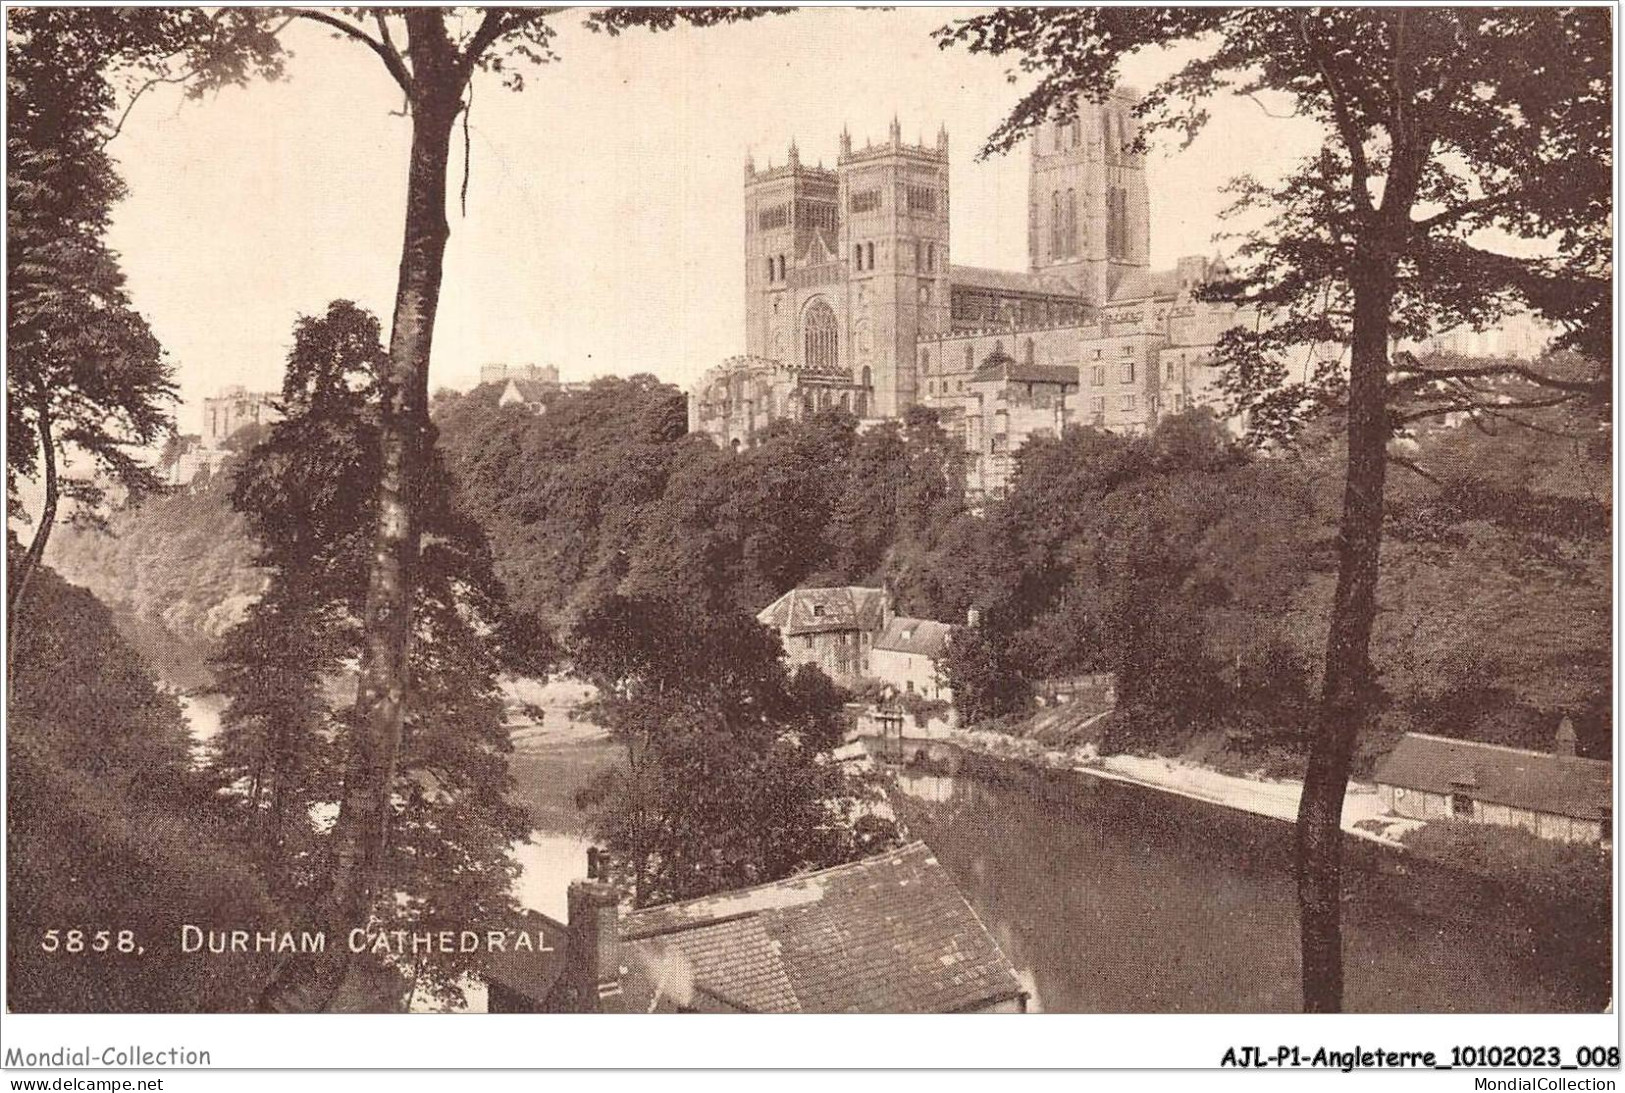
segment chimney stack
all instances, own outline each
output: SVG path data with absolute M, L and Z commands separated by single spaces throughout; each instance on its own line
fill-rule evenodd
M 565 978 L 573 1012 L 618 1012 L 622 1007 L 622 994 L 618 928 L 619 894 L 613 886 L 600 880 L 571 881 L 567 892 L 569 939 Z
M 1572 721 L 1568 716 L 1564 716 L 1561 720 L 1557 731 L 1555 745 L 1555 754 L 1574 757 L 1577 753 L 1577 734 Z
M 967 620 L 966 624 L 968 628 L 975 629 L 979 627 L 981 620 L 981 608 L 973 606 L 967 609 Z

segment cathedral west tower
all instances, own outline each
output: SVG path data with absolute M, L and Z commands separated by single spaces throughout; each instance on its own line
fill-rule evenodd
M 948 149 L 946 130 L 939 131 L 935 146 L 904 144 L 899 121 L 893 119 L 886 143 L 853 150 L 849 136 L 843 133 L 837 165 L 843 206 L 841 246 L 848 268 L 846 289 L 855 379 L 873 392 L 873 413 L 885 417 L 898 417 L 918 400 L 916 352 L 920 336 L 947 330 L 950 292 L 949 271 Z

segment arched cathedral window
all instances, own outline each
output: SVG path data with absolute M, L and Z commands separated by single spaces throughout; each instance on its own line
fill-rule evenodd
M 1128 251 L 1128 233 L 1126 219 L 1126 189 L 1120 186 L 1114 186 L 1109 189 L 1108 198 L 1107 246 L 1109 258 L 1126 258 Z
M 1067 255 L 1075 257 L 1078 253 L 1078 214 L 1075 190 L 1070 189 L 1066 192 L 1065 207 L 1064 232 L 1065 236 L 1065 251 Z
M 808 307 L 803 318 L 804 367 L 820 371 L 832 371 L 838 368 L 838 333 L 835 315 L 826 301 L 817 298 Z
M 874 245 L 871 241 L 870 243 L 865 244 L 865 255 L 868 269 L 872 271 L 875 267 L 875 258 Z
M 1060 191 L 1053 191 L 1050 224 L 1050 234 L 1049 243 L 1051 257 L 1058 257 L 1064 253 L 1062 231 L 1062 196 Z

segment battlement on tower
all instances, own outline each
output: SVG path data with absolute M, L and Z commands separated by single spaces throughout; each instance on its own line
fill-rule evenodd
M 838 184 L 838 177 L 835 170 L 818 166 L 810 166 L 797 163 L 783 165 L 775 167 L 770 164 L 759 170 L 755 168 L 753 162 L 747 160 L 745 175 L 747 184 L 787 179 L 805 180 L 824 183 L 832 187 Z

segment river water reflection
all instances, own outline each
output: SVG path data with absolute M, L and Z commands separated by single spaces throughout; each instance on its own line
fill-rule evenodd
M 894 803 L 913 834 L 931 845 L 1037 996 L 1037 1007 L 1054 1012 L 1292 1012 L 1299 1007 L 1297 933 L 1291 828 L 1286 823 L 1069 772 L 1045 772 L 933 746 L 934 758 L 955 768 L 954 775 L 899 772 Z M 1393 854 L 1352 843 L 1345 869 L 1346 1008 L 1388 1012 L 1537 1012 L 1602 1010 L 1609 996 L 1609 937 L 1599 917 L 1535 907 L 1496 887 L 1399 866 Z

